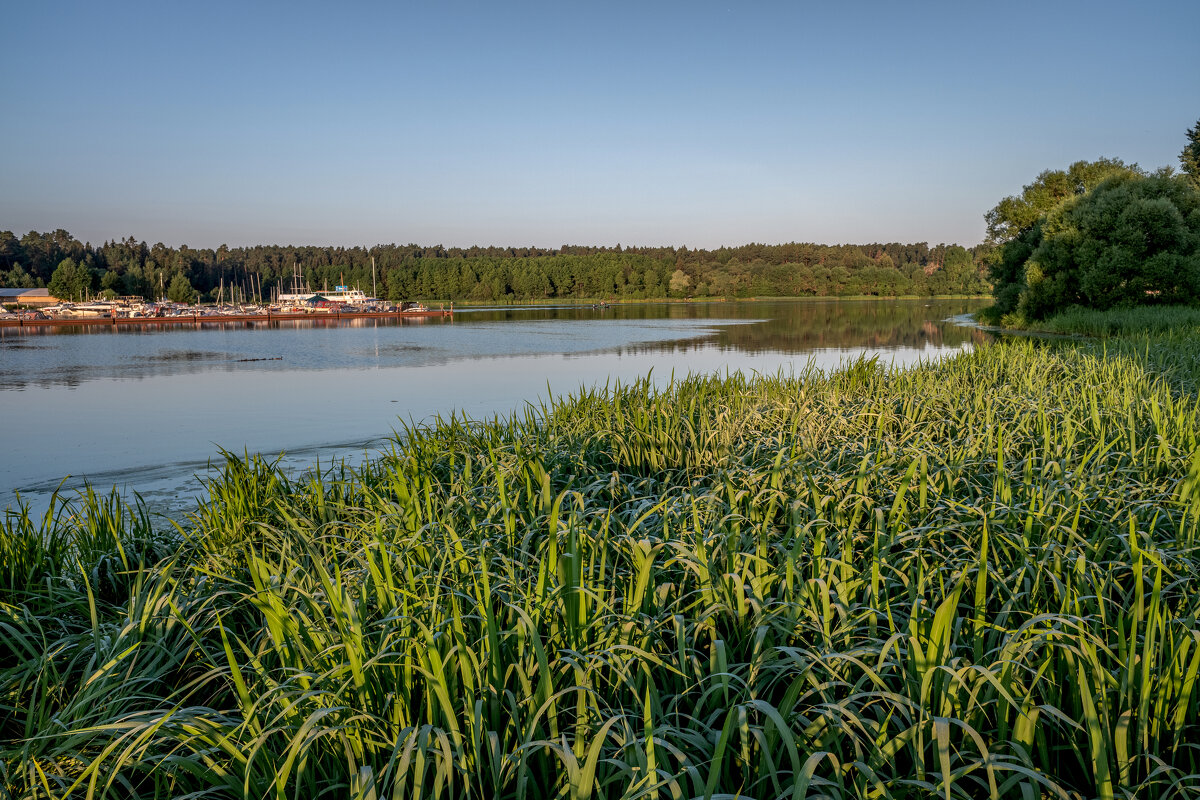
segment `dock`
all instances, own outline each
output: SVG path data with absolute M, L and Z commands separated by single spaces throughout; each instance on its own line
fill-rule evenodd
M 97 317 L 29 319 L 0 319 L 0 328 L 48 328 L 69 327 L 193 325 L 290 321 L 304 321 L 378 319 L 389 320 L 453 316 L 453 308 L 447 309 L 415 311 L 339 311 L 296 313 L 265 312 L 258 314 L 202 314 L 138 317 Z

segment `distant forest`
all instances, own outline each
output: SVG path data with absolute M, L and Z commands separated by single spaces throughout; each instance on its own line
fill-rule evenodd
M 451 248 L 393 244 L 370 247 L 265 246 L 207 249 L 146 244 L 131 238 L 93 246 L 60 229 L 50 233 L 30 232 L 20 237 L 0 230 L 0 286 L 16 288 L 51 287 L 54 296 L 91 294 L 132 295 L 206 301 L 236 291 L 239 298 L 266 297 L 290 286 L 295 265 L 301 269 L 306 283 L 315 290 L 346 284 L 372 292 L 372 262 L 374 258 L 376 295 L 391 300 L 513 302 L 561 299 L 655 299 L 671 297 L 840 296 L 983 294 L 989 290 L 983 245 L 969 250 L 956 245 L 901 244 L 827 245 L 796 243 L 777 245 L 754 244 L 711 250 L 665 247 L 643 248 L 565 246 L 557 249 L 481 247 Z

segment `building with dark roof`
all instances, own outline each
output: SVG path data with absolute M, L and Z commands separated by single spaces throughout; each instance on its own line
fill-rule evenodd
M 42 288 L 38 289 L 6 288 L 0 288 L 0 305 L 14 305 L 43 306 L 56 304 L 60 300 L 49 295 L 48 289 Z

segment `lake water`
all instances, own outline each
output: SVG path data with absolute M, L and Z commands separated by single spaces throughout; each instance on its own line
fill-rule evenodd
M 57 487 L 138 490 L 154 509 L 173 513 L 190 505 L 211 460 L 220 461 L 220 450 L 264 453 L 296 469 L 337 458 L 360 459 L 382 445 L 401 419 L 419 421 L 455 410 L 476 418 L 512 411 L 528 403 L 614 380 L 629 381 L 650 373 L 660 385 L 689 373 L 798 371 L 811 362 L 824 369 L 864 353 L 901 366 L 969 347 L 988 335 L 952 320 L 981 306 L 981 301 L 817 301 L 638 305 L 603 308 L 542 308 L 459 310 L 452 318 L 216 324 L 172 327 L 0 328 L 0 404 L 4 421 L 0 460 L 0 508 L 13 505 L 18 493 L 37 510 Z

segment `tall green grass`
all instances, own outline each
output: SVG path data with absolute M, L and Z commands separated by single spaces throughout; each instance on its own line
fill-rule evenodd
M 488 423 L 451 417 L 403 430 L 389 452 L 357 469 L 338 464 L 292 479 L 267 460 L 230 455 L 172 553 L 125 560 L 107 593 L 98 589 L 89 557 L 27 557 L 0 590 L 0 779 L 13 797 L 946 798 L 1186 798 L 1200 793 L 1199 622 L 1200 445 L 1197 397 L 1143 352 L 1098 352 L 1014 342 L 900 372 L 863 359 L 831 375 L 692 377 L 660 390 L 646 381 L 579 392 Z M 9 516 L 0 535 L 4 553 L 111 532 L 113 547 L 144 539 L 139 508 L 124 513 L 92 494 L 72 513 Z
M 1176 336 L 1195 337 L 1200 330 L 1200 308 L 1189 306 L 1140 306 L 1132 308 L 1120 308 L 1103 311 L 1073 307 L 1037 325 L 1039 329 L 1057 333 L 1077 333 L 1092 336 L 1124 336 L 1146 334 L 1170 333 Z

